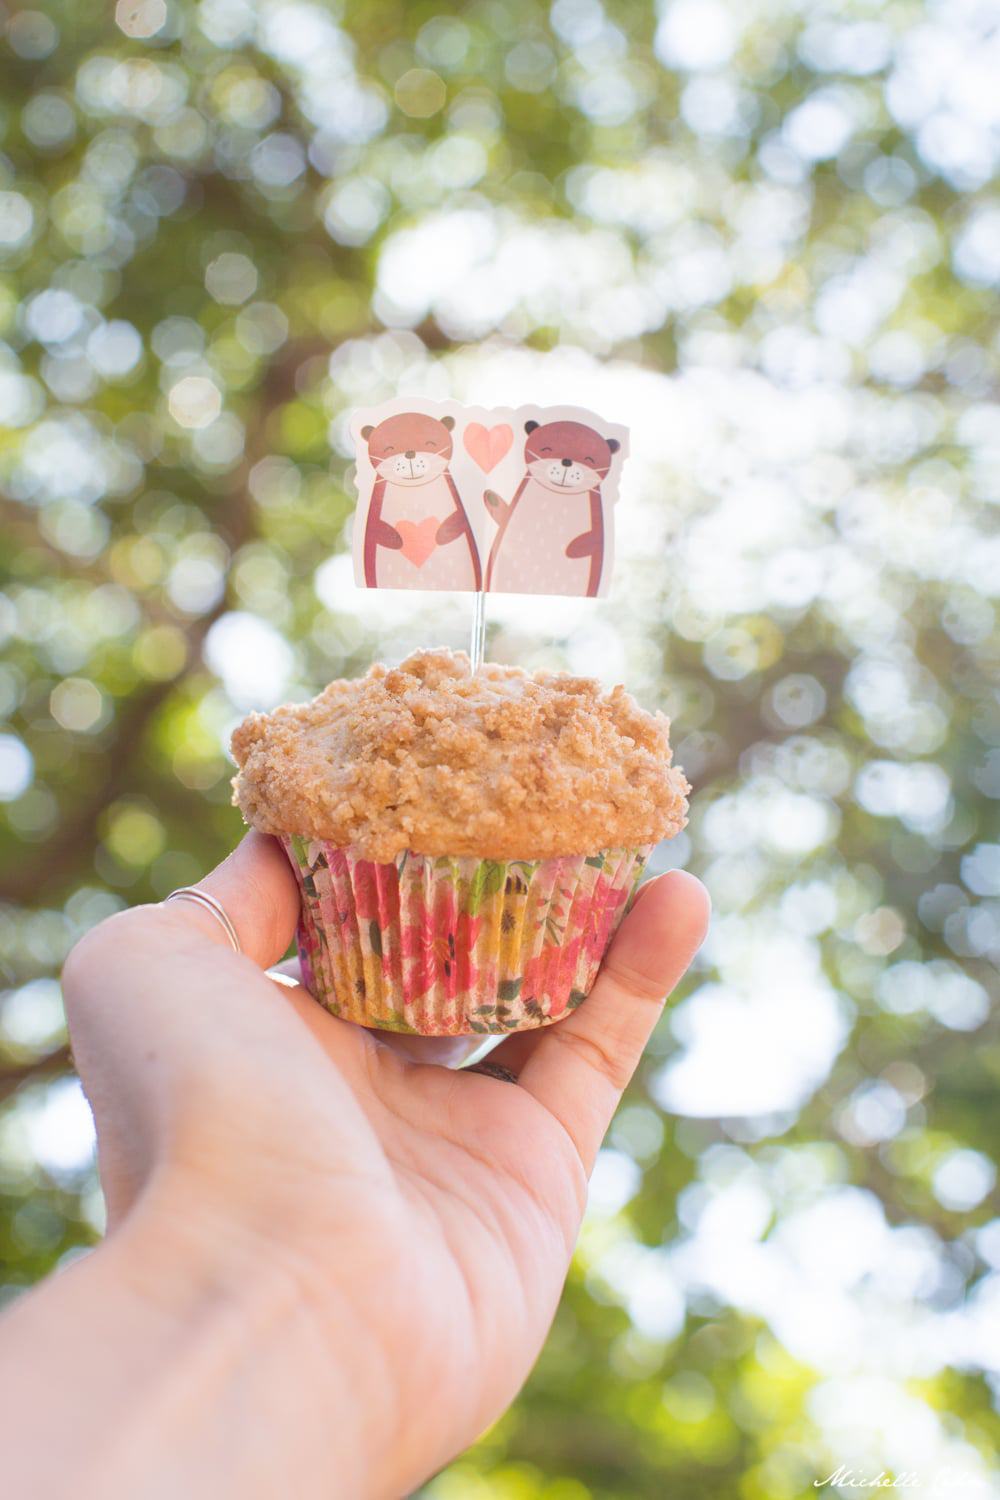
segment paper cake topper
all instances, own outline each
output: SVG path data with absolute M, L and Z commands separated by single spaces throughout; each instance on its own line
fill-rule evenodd
M 614 553 L 614 509 L 622 464 L 628 453 L 628 432 L 584 409 L 570 406 L 487 409 L 398 397 L 377 407 L 356 411 L 350 425 L 356 448 L 358 501 L 354 532 L 355 578 L 360 587 L 602 596 L 609 591 Z

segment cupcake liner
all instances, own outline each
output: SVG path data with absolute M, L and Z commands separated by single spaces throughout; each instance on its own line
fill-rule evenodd
M 281 840 L 301 886 L 302 906 L 297 936 L 304 981 L 316 999 L 335 1015 L 369 1027 L 429 1035 L 496 1034 L 538 1027 L 558 1020 L 586 999 L 608 946 L 638 885 L 651 848 L 609 850 L 592 856 L 567 856 L 538 861 L 498 861 L 404 853 L 390 864 L 361 859 L 356 850 L 288 834 Z

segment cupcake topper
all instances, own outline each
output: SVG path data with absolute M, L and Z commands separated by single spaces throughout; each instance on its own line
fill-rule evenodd
M 355 578 L 360 587 L 466 591 L 476 593 L 471 655 L 474 670 L 482 660 L 486 592 L 604 596 L 609 590 L 613 559 L 613 517 L 621 467 L 628 450 L 628 432 L 585 409 L 570 406 L 487 409 L 401 397 L 355 413 L 350 424 L 356 447 L 358 502 L 354 533 Z

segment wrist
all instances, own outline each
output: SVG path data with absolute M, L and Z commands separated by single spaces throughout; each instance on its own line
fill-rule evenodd
M 368 1497 L 383 1494 L 373 1479 L 363 1415 L 363 1390 L 332 1359 L 310 1323 L 299 1289 L 281 1272 L 264 1264 L 249 1268 L 224 1255 L 196 1254 L 174 1226 L 135 1216 L 103 1245 L 19 1300 L 5 1316 L 0 1341 L 0 1385 L 5 1391 L 0 1427 L 10 1493 L 30 1497 L 64 1493 L 68 1471 L 80 1500 L 176 1500 L 268 1500 L 275 1495 Z
M 220 1434 L 214 1412 L 234 1412 L 224 1491 L 219 1488 L 218 1472 L 194 1458 L 163 1491 L 219 1500 L 230 1494 L 243 1500 L 286 1492 L 304 1497 L 389 1495 L 392 1486 L 383 1486 L 388 1389 L 379 1355 L 331 1284 L 317 1288 L 289 1254 L 276 1254 L 274 1245 L 249 1239 L 220 1215 L 208 1220 L 190 1200 L 158 1198 L 155 1191 L 97 1255 L 106 1256 L 104 1271 L 121 1286 L 128 1287 L 150 1326 L 158 1328 L 166 1356 L 157 1368 L 156 1388 L 146 1393 L 136 1430 L 174 1425 L 180 1450 L 204 1411 L 214 1445 Z M 131 1459 L 121 1495 L 142 1492 L 141 1464 Z

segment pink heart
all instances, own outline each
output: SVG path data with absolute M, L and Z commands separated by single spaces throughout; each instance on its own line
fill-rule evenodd
M 418 523 L 398 519 L 394 524 L 403 541 L 402 553 L 416 568 L 421 568 L 436 547 L 436 534 L 441 522 L 433 515 Z
M 479 423 L 469 423 L 464 432 L 464 443 L 467 451 L 482 471 L 489 472 L 502 460 L 510 449 L 513 442 L 513 429 L 505 423 L 489 429 Z

